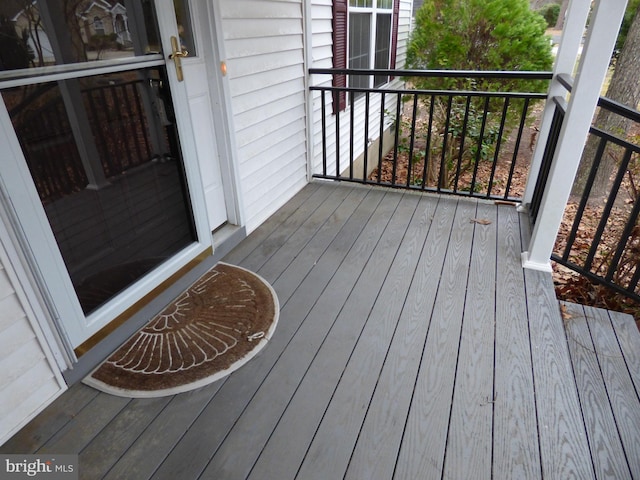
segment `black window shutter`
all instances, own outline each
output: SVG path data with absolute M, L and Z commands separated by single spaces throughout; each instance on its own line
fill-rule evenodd
M 348 8 L 348 0 L 333 0 L 333 68 L 338 69 L 347 69 L 347 30 Z M 333 95 L 333 113 L 346 108 L 346 95 L 344 91 Z M 333 75 L 332 85 L 335 87 L 346 87 L 346 75 Z

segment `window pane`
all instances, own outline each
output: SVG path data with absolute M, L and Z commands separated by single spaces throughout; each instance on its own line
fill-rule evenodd
M 2 90 L 0 101 L 4 100 L 45 212 L 84 312 L 89 314 L 154 268 L 196 240 L 195 231 L 169 89 L 164 68 L 155 67 L 144 69 L 36 84 Z
M 0 70 L 20 70 L 99 60 L 114 60 L 161 52 L 151 0 L 112 2 L 113 7 L 106 2 L 87 2 L 59 0 L 36 1 L 0 2 Z
M 349 18 L 349 68 L 356 69 L 370 69 L 370 54 L 371 14 L 367 13 L 350 13 Z M 369 86 L 369 76 L 352 76 L 349 77 L 349 87 L 363 87 L 365 88 Z
M 393 5 L 393 0 L 377 0 L 377 7 L 381 9 L 392 9 Z
M 380 14 L 377 16 L 376 31 L 376 39 L 375 62 L 374 68 L 379 69 L 389 69 L 391 33 L 391 20 L 392 16 L 388 14 Z M 388 82 L 388 76 L 376 76 L 374 80 L 374 85 L 379 86 Z
M 190 57 L 197 56 L 194 38 L 189 5 L 188 1 L 184 0 L 174 0 L 174 6 L 178 28 L 181 48 L 188 51 Z
M 349 5 L 352 7 L 364 7 L 371 8 L 373 5 L 373 0 L 349 0 Z

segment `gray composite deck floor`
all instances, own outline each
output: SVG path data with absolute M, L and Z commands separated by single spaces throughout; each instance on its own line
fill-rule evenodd
M 640 336 L 626 317 L 567 304 L 566 334 L 549 274 L 520 269 L 520 254 L 529 237 L 528 221 L 511 206 L 479 201 L 312 182 L 223 260 L 256 271 L 273 285 L 282 308 L 276 334 L 261 353 L 227 378 L 189 393 L 157 399 L 115 398 L 78 383 L 0 449 L 3 453 L 80 453 L 80 478 L 93 479 L 344 479 L 537 479 L 640 478 L 640 407 L 635 389 L 640 386 Z M 596 326 L 585 319 L 600 317 Z

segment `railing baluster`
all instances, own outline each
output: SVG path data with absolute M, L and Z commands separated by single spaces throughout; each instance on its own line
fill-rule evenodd
M 327 176 L 327 137 L 326 114 L 326 105 L 325 90 L 321 90 L 321 107 L 322 143 L 322 171 L 324 176 Z
M 353 181 L 353 174 L 354 152 L 354 140 L 355 126 L 354 117 L 355 113 L 354 102 L 354 93 L 352 90 L 349 94 L 349 98 L 350 112 L 349 117 L 350 121 L 349 126 L 349 168 L 348 166 L 349 174 L 349 179 Z M 337 173 L 340 174 L 340 172 Z
M 459 179 L 461 172 L 464 150 L 464 145 L 466 138 L 467 125 L 468 125 L 469 112 L 471 103 L 471 96 L 467 94 L 467 100 L 465 104 L 465 111 L 461 136 L 459 149 L 458 160 L 456 168 L 456 173 L 454 183 L 454 192 L 458 192 L 459 184 Z
M 476 182 L 477 178 L 477 174 L 482 154 L 482 149 L 487 118 L 489 105 L 489 99 L 488 95 L 485 99 L 484 109 L 483 114 L 476 155 L 474 168 L 470 188 L 469 195 L 473 195 L 475 191 Z
M 638 215 L 640 210 L 640 201 L 636 199 L 634 206 L 619 240 L 618 245 L 613 258 L 610 263 L 605 279 L 608 283 L 612 281 L 617 270 L 619 263 L 626 248 L 629 239 L 638 219 Z
M 367 178 L 368 162 L 369 138 L 369 129 L 370 107 L 370 93 L 368 90 L 365 94 L 365 117 L 364 128 L 363 151 L 363 169 L 362 178 L 365 182 Z
M 400 112 L 401 114 L 401 94 L 397 92 L 396 97 L 396 102 L 395 125 L 394 139 L 393 158 L 393 163 L 391 184 L 395 186 L 397 183 L 396 179 L 397 171 L 398 155 L 399 135 L 401 123 Z
M 135 163 L 137 165 L 144 163 L 144 158 L 139 139 L 143 135 L 139 135 L 139 131 L 142 126 L 142 121 L 134 121 L 135 118 L 132 107 L 132 100 L 136 95 L 135 85 L 129 82 L 129 83 L 122 85 L 125 93 L 127 112 L 129 116 L 129 124 L 130 136 L 132 130 L 134 134 L 133 139 L 134 147 L 138 157 Z
M 335 177 L 339 179 L 340 173 L 340 109 L 338 108 L 335 113 L 336 148 L 336 152 L 335 165 L 336 170 Z M 334 106 L 339 104 L 340 91 L 334 91 Z
M 615 201 L 619 189 L 625 174 L 632 155 L 632 149 L 626 148 L 624 156 L 619 168 L 604 209 L 590 249 L 584 265 L 584 269 L 590 271 L 605 228 Z M 598 163 L 600 159 L 597 159 Z
M 446 154 L 449 128 L 450 124 L 451 111 L 452 105 L 452 100 L 453 96 L 449 94 L 445 124 L 442 146 L 440 169 L 438 177 L 438 182 L 437 191 L 441 192 L 443 185 L 447 179 L 446 164 Z
M 547 143 L 544 151 L 539 174 L 538 175 L 530 207 L 530 215 L 533 223 L 535 223 L 550 171 L 557 143 L 564 118 L 564 110 L 562 105 L 556 104 L 555 110 L 553 116 Z
M 516 164 L 522 136 L 526 122 L 526 118 L 529 106 L 530 100 L 527 96 L 524 102 L 521 119 L 516 140 L 514 147 L 514 149 L 511 166 L 509 173 L 505 190 L 504 199 L 508 199 L 510 191 L 511 185 Z M 559 129 L 558 134 L 559 136 Z
M 628 286 L 627 285 L 627 290 L 631 292 L 635 292 L 640 281 L 640 263 L 636 263 L 635 270 L 634 274 Z
M 499 157 L 506 119 L 508 112 L 509 103 L 509 99 L 507 96 L 504 100 L 500 123 L 497 140 L 492 167 L 490 175 L 487 193 L 487 198 L 490 198 L 494 180 Z M 505 187 L 505 194 L 506 196 L 509 190 Z M 513 167 L 513 161 L 512 164 Z
M 427 186 L 428 180 L 428 170 L 431 160 L 431 143 L 433 120 L 434 109 L 435 99 L 435 95 L 432 94 L 430 98 L 429 115 L 426 143 L 425 150 L 425 155 L 423 171 L 423 176 L 422 187 L 423 191 Z
M 152 154 L 150 135 L 150 122 L 145 113 L 143 108 L 141 94 L 142 96 L 141 89 L 145 88 L 145 84 L 142 80 L 133 81 L 133 86 L 135 102 L 135 116 L 140 119 L 140 127 L 145 147 L 145 156 L 147 160 L 151 158 Z
M 587 205 L 590 193 L 597 174 L 599 162 L 604 152 L 606 145 L 606 140 L 601 137 L 596 151 L 595 158 L 592 164 L 582 195 L 569 236 L 567 238 L 567 244 L 562 256 L 563 260 L 567 260 L 568 259 L 577 235 L 578 230 Z
M 406 186 L 410 188 L 413 174 L 413 157 L 415 138 L 415 131 L 416 125 L 417 111 L 418 99 L 417 94 L 414 94 L 413 98 L 412 117 L 411 121 L 410 138 L 410 142 L 408 154 L 407 178 L 407 182 Z
M 379 134 L 378 164 L 377 173 L 377 183 L 380 184 L 381 182 L 382 165 L 383 159 L 383 150 L 384 128 L 385 108 L 385 104 L 386 96 L 384 91 L 382 91 L 381 94 L 380 122 L 379 129 L 380 129 Z

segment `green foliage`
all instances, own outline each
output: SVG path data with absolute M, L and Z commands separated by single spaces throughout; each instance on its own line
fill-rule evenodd
M 416 25 L 408 45 L 406 68 L 415 69 L 500 70 L 509 71 L 545 71 L 551 68 L 553 60 L 549 38 L 545 36 L 546 24 L 541 15 L 530 10 L 528 0 L 426 0 L 416 15 Z M 466 88 L 470 84 L 464 79 L 441 79 L 443 80 L 415 83 L 418 88 Z M 547 83 L 516 81 L 518 88 L 543 92 Z M 512 81 L 493 80 L 476 86 L 480 89 L 495 87 L 515 86 Z
M 549 71 L 553 62 L 550 39 L 544 34 L 548 24 L 543 17 L 530 9 L 528 0 L 426 0 L 416 14 L 416 24 L 408 46 L 406 68 L 418 70 L 539 71 Z M 475 160 L 491 159 L 498 139 L 500 119 L 504 103 L 503 99 L 491 99 L 481 96 L 470 98 L 468 105 L 464 97 L 453 97 L 449 108 L 444 97 L 439 96 L 435 98 L 434 123 L 439 130 L 439 139 L 449 138 L 446 147 L 446 160 L 449 164 L 459 157 L 466 163 L 459 168 L 469 168 Z M 413 77 L 408 80 L 418 89 L 539 92 L 546 91 L 547 81 L 514 79 L 497 79 L 431 78 Z M 505 136 L 517 124 L 518 112 L 522 111 L 523 101 L 513 99 L 509 105 L 504 131 Z
M 561 5 L 557 3 L 550 3 L 545 5 L 536 11 L 543 17 L 547 23 L 547 27 L 551 28 L 555 26 L 557 22 L 561 7 Z
M 615 54 L 619 53 L 622 49 L 626 40 L 627 34 L 635 16 L 637 11 L 640 7 L 640 0 L 629 0 L 625 12 L 618 36 L 616 42 L 614 53 Z

